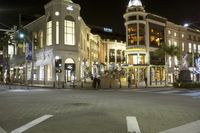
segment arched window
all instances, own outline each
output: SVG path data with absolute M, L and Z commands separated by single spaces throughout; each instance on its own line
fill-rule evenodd
M 65 16 L 64 25 L 64 44 L 67 45 L 75 45 L 75 22 L 73 17 L 69 16 L 67 16 L 66 18 Z
M 52 20 L 50 16 L 49 16 L 47 21 L 46 34 L 46 45 L 48 46 L 52 45 Z

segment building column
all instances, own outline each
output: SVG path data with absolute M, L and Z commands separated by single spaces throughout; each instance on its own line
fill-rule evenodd
M 117 50 L 115 48 L 115 67 L 116 69 L 117 61 Z
M 109 70 L 109 65 L 110 59 L 109 61 L 110 54 L 110 50 L 111 49 L 107 48 L 107 70 Z

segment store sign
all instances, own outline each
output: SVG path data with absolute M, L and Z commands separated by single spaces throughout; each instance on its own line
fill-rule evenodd
M 28 42 L 30 43 L 26 43 L 26 60 L 27 60 L 31 61 L 32 59 L 32 43 Z

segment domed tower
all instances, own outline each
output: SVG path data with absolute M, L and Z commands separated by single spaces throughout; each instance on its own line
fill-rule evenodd
M 127 7 L 126 13 L 124 14 L 126 33 L 126 40 L 127 44 L 126 51 L 127 65 L 128 63 L 127 70 L 128 74 L 134 79 L 135 83 L 136 84 L 141 86 L 143 83 L 143 87 L 147 82 L 147 85 L 158 85 L 162 84 L 166 80 L 165 75 L 165 60 L 159 57 L 155 57 L 154 53 L 156 49 L 160 48 L 161 46 L 164 42 L 164 34 L 166 22 L 166 18 L 161 17 L 150 13 L 146 13 L 146 12 L 142 4 L 141 0 L 130 0 Z
M 127 45 L 126 54 L 128 67 L 127 70 L 130 76 L 136 81 L 135 84 L 139 84 L 145 80 L 148 74 L 148 68 L 147 64 L 149 64 L 149 61 L 148 56 L 149 58 L 148 49 L 148 39 L 146 39 L 148 35 L 147 28 L 146 17 L 147 13 L 145 11 L 141 1 L 139 0 L 130 0 L 128 4 L 126 12 L 124 15 L 126 32 L 126 39 Z

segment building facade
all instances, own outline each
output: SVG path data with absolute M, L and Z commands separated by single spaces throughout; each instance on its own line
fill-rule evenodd
M 127 64 L 126 68 L 130 76 L 131 75 L 135 82 L 135 84 L 141 85 L 144 84 L 145 78 L 146 76 L 148 86 L 161 85 L 161 86 L 175 82 L 178 78 L 178 74 L 181 69 L 183 58 L 186 54 L 189 57 L 187 58 L 188 64 L 188 68 L 191 72 L 191 76 L 193 81 L 199 81 L 199 74 L 193 74 L 196 66 L 195 61 L 199 56 L 200 44 L 199 40 L 200 34 L 199 30 L 192 29 L 179 25 L 173 23 L 169 21 L 165 18 L 157 15 L 146 12 L 140 0 L 130 0 L 127 9 L 126 13 L 124 15 L 126 31 L 126 41 L 127 47 L 126 52 L 127 60 Z M 173 45 L 179 48 L 181 52 L 181 56 L 172 56 L 166 55 L 166 58 L 159 57 L 154 54 L 156 50 L 162 47 L 163 44 L 169 46 Z
M 10 76 L 12 82 L 33 83 L 44 84 L 50 84 L 55 85 L 59 83 L 60 84 L 64 85 L 74 80 L 80 81 L 91 76 L 95 76 L 99 75 L 109 68 L 109 64 L 105 57 L 103 59 L 102 54 L 109 55 L 110 50 L 111 48 L 115 50 L 117 47 L 119 53 L 116 59 L 113 63 L 118 63 L 121 67 L 120 60 L 118 62 L 117 58 L 122 58 L 122 51 L 120 50 L 125 50 L 125 43 L 111 40 L 102 39 L 100 35 L 91 32 L 91 28 L 85 24 L 84 20 L 80 17 L 80 6 L 74 3 L 70 0 L 53 0 L 45 5 L 45 15 L 44 15 L 31 23 L 23 27 L 26 31 L 27 37 L 21 42 L 17 42 L 16 44 L 12 45 L 9 51 L 11 51 L 10 66 Z M 30 51 L 30 46 L 33 60 L 27 60 L 27 55 Z M 114 67 L 118 66 L 114 64 Z M 106 52 L 103 50 L 107 50 Z
M 118 70 L 118 71 L 125 70 L 125 77 L 131 76 L 132 83 L 138 86 L 145 86 L 145 80 L 148 86 L 163 86 L 176 81 L 182 64 L 182 57 L 171 57 L 167 55 L 165 58 L 156 55 L 155 51 L 160 48 L 165 44 L 169 46 L 172 45 L 179 47 L 182 53 L 182 56 L 187 55 L 188 59 L 188 66 L 191 72 L 192 81 L 199 81 L 199 75 L 193 72 L 196 66 L 195 59 L 200 55 L 200 32 L 194 29 L 187 28 L 183 26 L 175 24 L 160 16 L 146 12 L 140 0 L 130 0 L 125 13 L 123 16 L 125 21 L 126 36 L 114 34 L 110 28 L 100 28 L 100 32 L 96 32 L 94 27 L 86 25 L 80 14 L 81 7 L 70 0 L 53 0 L 45 5 L 45 14 L 41 17 L 22 28 L 26 30 L 26 38 L 22 41 L 18 41 L 9 46 L 8 48 L 10 60 L 9 62 L 10 66 L 9 75 L 12 82 L 47 84 L 51 84 L 54 85 L 58 83 L 64 85 L 74 80 L 79 81 L 94 76 L 100 75 L 107 70 L 109 71 Z M 31 55 L 32 59 L 28 59 L 29 54 Z

